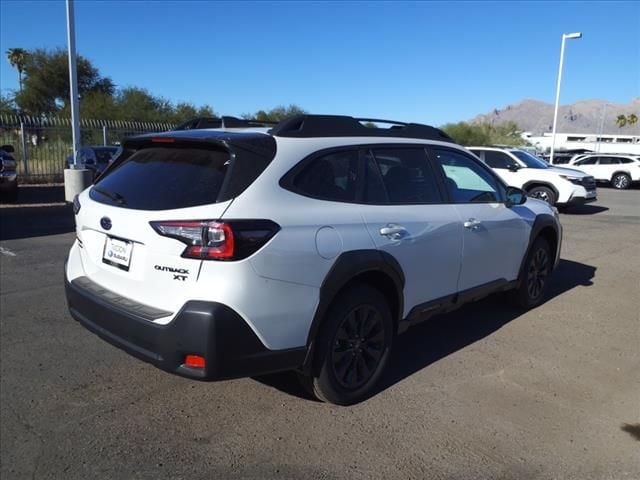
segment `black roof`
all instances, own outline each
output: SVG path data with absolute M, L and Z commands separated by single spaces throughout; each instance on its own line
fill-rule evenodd
M 390 120 L 362 118 L 357 118 L 349 116 L 327 115 L 298 115 L 282 121 L 269 131 L 273 136 L 305 138 L 318 137 L 391 137 L 412 138 L 454 142 L 448 135 L 441 130 L 431 126 L 414 123 L 408 123 Z M 367 126 L 363 123 L 382 123 L 392 125 L 388 128 L 376 128 Z

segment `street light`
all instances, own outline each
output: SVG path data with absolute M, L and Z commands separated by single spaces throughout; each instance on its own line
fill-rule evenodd
M 565 40 L 570 39 L 578 39 L 582 37 L 582 33 L 576 31 L 575 33 L 563 34 L 562 37 L 559 70 L 557 81 L 557 86 L 555 104 L 553 124 L 552 139 L 550 157 L 550 163 L 553 165 L 554 161 L 555 141 L 557 124 L 557 120 L 559 105 L 560 90 L 562 77 L 565 44 Z

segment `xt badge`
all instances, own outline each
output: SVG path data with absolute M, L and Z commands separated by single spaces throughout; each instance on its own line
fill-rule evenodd
M 163 271 L 173 273 L 173 280 L 184 281 L 188 278 L 189 272 L 187 269 L 176 268 L 164 266 L 156 265 L 155 264 L 154 268 L 159 271 Z

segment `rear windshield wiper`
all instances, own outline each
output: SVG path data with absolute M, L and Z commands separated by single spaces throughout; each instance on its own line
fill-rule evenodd
M 93 190 L 113 200 L 116 202 L 121 205 L 126 205 L 126 201 L 123 196 L 115 192 L 114 192 L 107 190 L 102 189 L 94 186 Z

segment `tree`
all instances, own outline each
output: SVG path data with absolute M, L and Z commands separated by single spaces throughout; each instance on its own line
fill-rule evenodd
M 625 115 L 621 114 L 619 115 L 618 115 L 616 119 L 616 123 L 619 128 L 623 128 L 627 123 L 627 118 Z
M 18 70 L 19 78 L 19 91 L 22 92 L 22 76 L 25 66 L 28 54 L 26 50 L 21 48 L 11 48 L 6 51 L 8 61 L 12 66 Z
M 253 119 L 261 121 L 278 122 L 284 119 L 294 116 L 307 113 L 307 112 L 300 107 L 294 104 L 290 104 L 289 106 L 278 106 L 268 111 L 260 110 L 253 114 L 245 114 L 241 116 L 246 119 Z
M 69 105 L 69 77 L 67 52 L 61 49 L 50 51 L 42 49 L 32 50 L 25 55 L 23 90 L 16 95 L 16 103 L 20 109 L 32 114 L 49 114 L 57 112 Z M 109 77 L 102 77 L 96 67 L 85 57 L 77 56 L 77 71 L 78 89 L 81 101 L 86 94 L 98 92 L 108 95 L 114 94 L 115 86 Z
M 17 114 L 13 99 L 8 96 L 2 95 L 0 92 L 0 114 Z
M 459 144 L 468 146 L 473 145 L 521 145 L 527 143 L 520 136 L 520 132 L 518 126 L 513 122 L 506 122 L 502 124 L 496 125 L 488 123 L 475 123 L 459 122 L 455 124 L 447 124 L 441 127 L 445 132 Z
M 201 106 L 197 109 L 192 103 L 180 102 L 175 105 L 173 114 L 169 120 L 174 124 L 178 124 L 197 117 L 214 117 L 215 113 L 212 107 L 208 105 Z
M 633 113 L 627 116 L 627 122 L 629 125 L 633 125 L 637 123 L 638 122 L 638 118 L 636 114 Z

